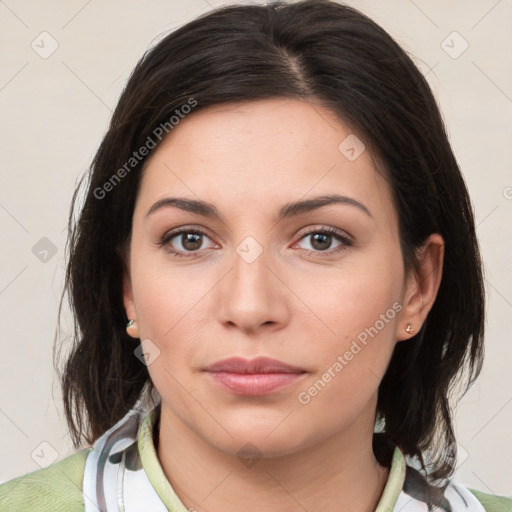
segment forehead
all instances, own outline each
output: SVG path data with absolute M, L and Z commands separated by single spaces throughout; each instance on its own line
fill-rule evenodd
M 279 204 L 313 196 L 328 194 L 340 194 L 353 197 L 379 214 L 394 215 L 388 184 L 376 170 L 362 138 L 358 136 L 332 112 L 316 104 L 292 99 L 276 99 L 218 105 L 190 114 L 181 121 L 146 161 L 138 201 L 148 208 L 156 201 L 170 194 L 206 200 L 217 205 L 221 211 L 237 205 L 245 209 L 269 207 L 274 200 Z

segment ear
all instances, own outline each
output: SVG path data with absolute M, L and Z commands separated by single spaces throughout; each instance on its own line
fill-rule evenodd
M 131 284 L 131 280 L 128 272 L 124 270 L 123 277 L 123 301 L 126 314 L 128 319 L 136 319 L 136 314 Z
M 128 319 L 137 320 L 137 315 L 134 302 L 131 282 L 130 271 L 128 265 L 123 264 L 123 301 L 126 315 Z M 135 338 L 138 337 L 138 329 L 136 324 L 128 331 L 127 331 L 129 335 Z
M 440 234 L 436 233 L 430 235 L 422 245 L 416 250 L 417 263 L 416 267 L 410 271 L 406 281 L 406 288 L 403 301 L 403 307 L 400 313 L 400 318 L 397 324 L 397 341 L 409 339 L 417 334 L 424 322 L 435 301 L 441 280 L 444 260 L 444 241 Z M 410 324 L 413 330 L 410 334 L 405 329 Z

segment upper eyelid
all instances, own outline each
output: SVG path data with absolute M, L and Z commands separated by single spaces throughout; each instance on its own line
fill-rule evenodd
M 346 231 L 342 229 L 323 225 L 325 226 L 317 227 L 316 226 L 305 228 L 305 231 L 301 231 L 300 237 L 304 236 L 309 235 L 313 233 L 327 231 L 331 234 L 341 236 L 343 236 L 352 240 L 354 237 Z

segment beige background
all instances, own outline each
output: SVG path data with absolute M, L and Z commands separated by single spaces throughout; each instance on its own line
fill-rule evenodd
M 52 348 L 65 262 L 64 256 L 67 216 L 76 178 L 87 168 L 106 128 L 114 105 L 131 70 L 148 46 L 162 34 L 221 4 L 213 0 L 122 2 L 118 0 L 0 1 L 0 36 L 1 40 L 0 91 L 2 158 L 2 186 L 0 190 L 0 221 L 3 241 L 0 271 L 0 295 L 2 318 L 0 432 L 4 441 L 0 447 L 0 483 L 73 453 L 62 412 L 60 388 L 52 364 Z M 462 457 L 455 478 L 464 484 L 492 493 L 512 495 L 512 382 L 510 369 L 512 360 L 512 276 L 510 258 L 512 247 L 512 64 L 512 0 L 449 1 L 403 0 L 363 0 L 349 2 L 381 24 L 413 55 L 432 86 L 447 123 L 451 139 L 474 202 L 480 240 L 485 261 L 488 308 L 486 361 L 481 377 L 459 405 L 456 424 Z

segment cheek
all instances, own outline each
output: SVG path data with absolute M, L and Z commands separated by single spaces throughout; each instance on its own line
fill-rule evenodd
M 190 398 L 179 384 L 186 385 L 188 392 L 195 393 L 194 382 L 190 382 L 190 367 L 196 362 L 197 356 L 205 342 L 204 329 L 203 328 L 212 317 L 209 302 L 209 293 L 217 280 L 211 271 L 197 272 L 191 271 L 189 266 L 180 267 L 167 262 L 165 255 L 155 252 L 141 251 L 132 257 L 132 282 L 141 339 L 146 344 L 152 357 L 148 369 L 152 381 L 160 394 L 170 396 L 174 403 L 186 403 Z
M 174 339 L 178 330 L 182 335 L 186 324 L 190 324 L 190 319 L 200 313 L 202 299 L 214 285 L 214 276 L 209 276 L 208 271 L 202 272 L 191 271 L 191 267 L 185 265 L 181 266 L 171 262 L 169 257 L 162 248 L 154 251 L 141 251 L 132 258 L 132 282 L 136 309 L 139 321 L 141 335 L 161 342 Z
M 297 296 L 304 297 L 310 313 L 301 316 L 300 324 L 303 331 L 310 333 L 307 339 L 316 340 L 314 358 L 317 365 L 317 372 L 312 380 L 313 388 L 302 387 L 304 393 L 302 403 L 316 403 L 325 414 L 332 415 L 342 414 L 341 409 L 329 408 L 328 403 L 343 403 L 343 415 L 352 409 L 354 414 L 367 402 L 377 389 L 388 365 L 396 342 L 396 325 L 401 309 L 402 267 L 392 255 L 383 254 L 373 261 L 356 262 L 328 276 L 324 272 L 302 276 L 298 282 Z
M 396 319 L 401 308 L 400 302 L 390 303 L 386 293 L 378 298 L 374 296 L 371 301 L 356 301 L 345 309 L 339 309 L 337 315 L 328 320 L 337 336 L 334 342 L 320 341 L 314 354 L 318 369 L 298 391 L 297 400 L 302 406 L 299 410 L 308 417 L 314 431 L 329 433 L 348 426 L 365 411 L 373 415 L 371 401 L 376 399 L 376 393 L 389 363 L 395 344 Z
M 301 316 L 299 322 L 308 321 L 310 330 L 316 325 L 325 341 L 336 346 L 342 346 L 377 323 L 377 327 L 384 337 L 389 335 L 395 322 L 397 312 L 401 307 L 403 272 L 400 262 L 400 255 L 387 254 L 383 251 L 380 255 L 369 254 L 349 259 L 327 273 L 321 266 L 293 277 L 294 291 L 306 306 L 309 312 Z
M 186 415 L 187 406 L 190 402 L 190 395 L 196 396 L 195 382 L 190 379 L 190 366 L 200 345 L 198 322 L 198 315 L 202 314 L 203 307 L 200 299 L 207 292 L 194 285 L 194 278 L 185 279 L 174 270 L 166 271 L 160 267 L 156 269 L 146 265 L 140 272 L 134 286 L 139 322 L 140 337 L 149 348 L 151 358 L 148 370 L 151 380 L 165 402 L 174 404 L 172 408 Z

